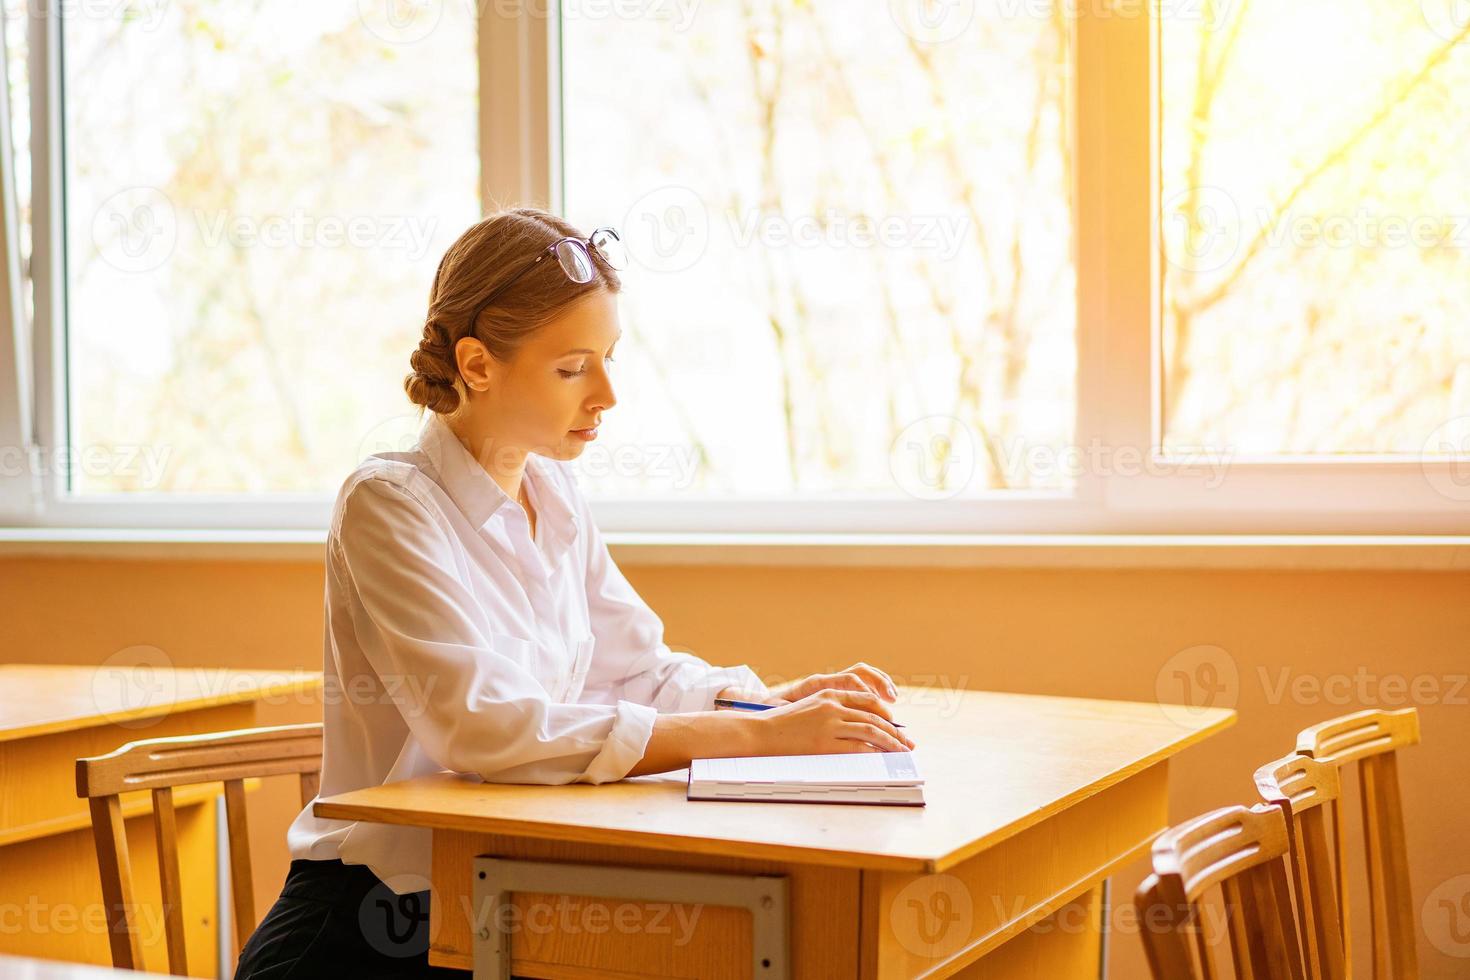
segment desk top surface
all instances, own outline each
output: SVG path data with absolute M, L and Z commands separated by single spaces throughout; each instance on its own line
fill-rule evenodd
M 51 960 L 0 954 L 0 976 L 10 980 L 165 980 L 162 975 Z
M 309 696 L 314 702 L 324 680 L 320 672 L 249 670 L 221 668 L 176 668 L 156 662 L 162 652 L 146 653 L 154 648 L 140 648 L 139 657 L 95 665 L 0 664 L 0 742 L 102 725 L 123 724 L 144 718 L 238 702 Z
M 918 808 L 831 804 L 687 801 L 684 771 L 599 785 L 532 786 L 483 783 L 478 777 L 445 772 L 318 799 L 317 816 L 552 839 L 879 868 L 939 871 L 1143 770 L 1233 723 L 1236 713 L 1227 709 L 913 687 L 902 689 L 894 713 L 914 738 L 928 805 Z

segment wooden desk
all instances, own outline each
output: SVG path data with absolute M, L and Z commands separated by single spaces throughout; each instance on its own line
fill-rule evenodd
M 75 759 L 105 753 L 135 739 L 254 727 L 258 703 L 275 698 L 319 698 L 320 673 L 168 668 L 143 659 L 138 662 L 92 666 L 0 664 L 0 869 L 0 906 L 8 920 L 0 922 L 0 952 L 82 963 L 111 965 L 96 856 L 86 801 L 76 798 Z M 217 785 L 183 787 L 175 793 L 183 887 L 190 913 L 186 918 L 188 953 L 200 976 L 215 976 L 217 959 L 217 837 L 213 801 L 221 791 Z M 150 795 L 146 791 L 122 796 L 148 968 L 166 972 Z
M 0 955 L 0 978 L 7 980 L 162 980 L 162 976 L 157 974 L 80 965 L 59 961 Z
M 895 713 L 914 737 L 926 785 L 926 808 L 686 801 L 682 777 L 643 777 L 600 786 L 492 785 L 448 772 L 332 796 L 315 804 L 319 816 L 433 827 L 430 963 L 492 974 L 487 965 L 500 956 L 518 976 L 560 978 L 625 976 L 776 977 L 787 952 L 786 978 L 1096 977 L 1102 952 L 1101 897 L 1107 876 L 1141 855 L 1167 822 L 1168 757 L 1234 722 L 1233 711 L 968 691 L 905 688 Z M 674 870 L 664 881 L 646 882 L 628 868 Z M 509 882 L 499 904 L 485 880 Z M 760 951 L 773 942 L 785 944 L 765 965 Z M 536 865 L 483 863 L 481 856 Z M 751 887 L 773 886 L 750 903 Z

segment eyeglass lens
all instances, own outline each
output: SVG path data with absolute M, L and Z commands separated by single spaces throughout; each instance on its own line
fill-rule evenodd
M 625 246 L 616 232 L 608 227 L 594 232 L 591 240 L 593 245 L 599 252 L 605 261 L 613 268 L 619 270 L 626 268 L 627 262 L 627 254 Z
M 557 244 L 555 249 L 558 260 L 566 274 L 574 283 L 585 283 L 591 281 L 594 276 L 593 262 L 581 242 L 566 240 Z

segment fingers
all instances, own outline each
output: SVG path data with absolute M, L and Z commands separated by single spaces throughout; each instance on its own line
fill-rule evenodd
M 867 691 L 890 702 L 896 701 L 897 691 L 890 677 L 883 671 L 865 663 L 858 663 L 838 673 L 826 675 L 817 675 L 813 678 L 822 688 L 841 690 Z
M 842 690 L 830 689 L 821 693 L 817 696 L 842 704 L 847 707 L 860 709 L 876 715 L 890 722 L 894 720 L 889 705 L 869 690 Z
M 836 740 L 835 747 L 831 751 L 836 754 L 865 753 L 877 753 L 887 751 L 879 746 L 870 744 L 862 740 L 840 737 Z
M 826 690 L 868 691 L 889 702 L 895 702 L 897 698 L 897 689 L 890 676 L 880 669 L 865 663 L 860 662 L 840 672 L 828 674 L 814 674 L 771 690 L 773 694 L 794 700 Z
M 867 724 L 878 728 L 888 734 L 902 745 L 902 750 L 914 749 L 915 744 L 911 738 L 887 721 L 877 717 L 870 713 L 859 709 L 846 709 L 843 716 L 844 720 L 849 723 Z
M 878 747 L 880 751 L 898 752 L 907 751 L 908 747 L 897 739 L 894 735 L 875 724 L 859 722 L 844 722 L 838 734 L 839 739 L 857 740 Z
M 862 662 L 860 662 L 848 668 L 848 673 L 856 675 L 864 680 L 870 690 L 889 701 L 896 701 L 897 693 L 896 687 L 888 674 L 882 670 Z

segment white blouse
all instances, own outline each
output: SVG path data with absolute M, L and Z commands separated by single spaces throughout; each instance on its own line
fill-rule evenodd
M 657 713 L 710 710 L 720 689 L 768 690 L 748 667 L 716 668 L 695 656 L 671 651 L 663 640 L 663 625 L 614 564 L 569 463 L 531 454 L 523 477 L 538 520 L 534 542 L 525 510 L 501 489 L 437 414 L 430 413 L 413 450 L 369 456 L 346 480 L 335 501 L 326 554 L 323 796 L 444 770 L 474 774 L 487 781 L 549 784 L 618 781 L 641 759 Z M 291 857 L 364 864 L 398 894 L 428 888 L 430 841 L 428 829 L 318 818 L 307 805 L 289 827 Z

